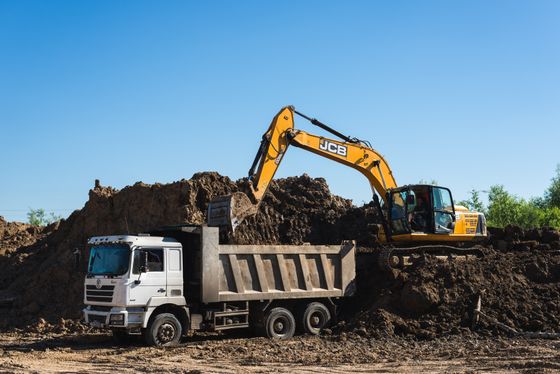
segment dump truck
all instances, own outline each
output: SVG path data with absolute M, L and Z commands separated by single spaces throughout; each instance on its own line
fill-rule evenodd
M 147 234 L 99 236 L 88 239 L 89 262 L 84 284 L 84 320 L 90 326 L 112 330 L 115 340 L 124 342 L 132 335 L 142 335 L 147 344 L 157 346 L 175 346 L 182 336 L 191 331 L 217 331 L 246 328 L 253 328 L 257 333 L 276 339 L 292 338 L 296 330 L 316 335 L 336 317 L 338 299 L 353 295 L 355 291 L 355 241 L 346 241 L 339 245 L 236 245 L 219 243 L 219 228 L 202 225 L 182 225 L 155 230 Z

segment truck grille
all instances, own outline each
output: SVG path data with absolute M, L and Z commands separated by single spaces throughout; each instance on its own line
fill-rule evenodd
M 114 286 L 110 285 L 105 285 L 98 288 L 94 285 L 86 285 L 86 300 L 96 302 L 105 302 L 109 303 L 112 302 L 113 295 L 114 291 Z

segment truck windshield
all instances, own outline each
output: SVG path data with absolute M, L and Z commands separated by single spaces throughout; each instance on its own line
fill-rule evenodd
M 92 275 L 124 275 L 128 270 L 129 266 L 130 250 L 128 246 L 124 245 L 100 245 L 91 248 L 88 269 L 88 273 Z

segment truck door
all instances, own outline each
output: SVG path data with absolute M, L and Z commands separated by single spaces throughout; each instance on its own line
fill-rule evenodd
M 151 297 L 156 297 L 167 296 L 167 283 L 165 269 L 165 261 L 163 248 L 136 248 L 134 253 L 131 284 L 129 297 L 131 305 L 146 305 Z M 146 271 L 141 273 L 140 268 L 143 262 L 144 256 L 147 256 L 148 262 Z
M 178 248 L 166 248 L 167 260 L 167 269 L 166 273 L 167 279 L 167 296 L 183 296 L 183 281 L 181 252 L 183 252 Z

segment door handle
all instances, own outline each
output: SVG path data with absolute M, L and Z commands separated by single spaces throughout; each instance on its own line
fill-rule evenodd
M 161 288 L 156 291 L 162 293 L 165 292 L 165 289 L 163 288 Z

